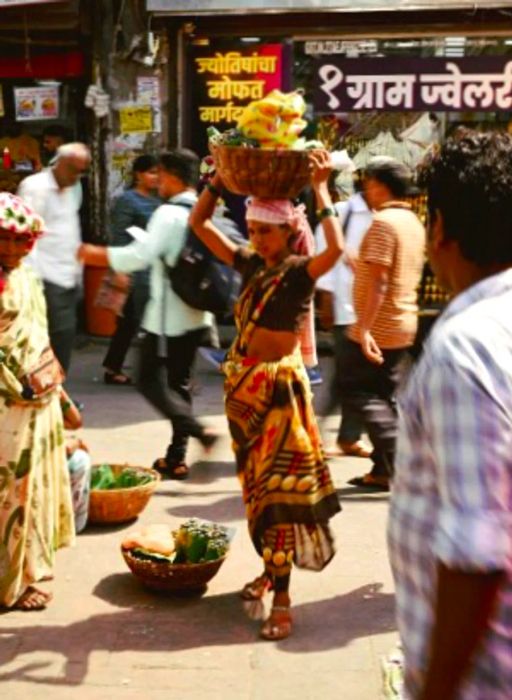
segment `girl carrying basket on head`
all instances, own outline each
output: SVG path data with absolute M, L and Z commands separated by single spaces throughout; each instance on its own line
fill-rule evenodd
M 190 215 L 190 224 L 196 234 L 220 260 L 235 267 L 242 274 L 242 290 L 235 309 L 237 336 L 223 365 L 225 376 L 225 405 L 245 503 L 251 539 L 264 564 L 264 573 L 243 588 L 241 596 L 247 600 L 260 600 L 269 589 L 275 593 L 270 615 L 261 628 L 261 637 L 272 640 L 285 639 L 291 632 L 289 584 L 292 564 L 319 571 L 331 560 L 335 550 L 327 521 L 341 509 L 325 461 L 312 404 L 310 386 L 300 354 L 299 339 L 302 325 L 308 313 L 316 279 L 333 266 L 343 249 L 342 233 L 328 192 L 327 182 L 331 169 L 327 152 L 311 154 L 311 183 L 328 245 L 321 254 L 311 257 L 293 254 L 308 225 L 304 213 L 288 200 L 250 199 L 246 215 L 251 249 L 237 247 L 212 224 L 212 214 L 223 183 L 218 173 L 204 190 Z

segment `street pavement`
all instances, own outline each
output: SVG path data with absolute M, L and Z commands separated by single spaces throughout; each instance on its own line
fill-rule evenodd
M 366 494 L 345 484 L 348 479 L 369 467 L 365 460 L 344 457 L 332 460 L 331 469 L 344 511 L 332 521 L 337 541 L 337 555 L 322 573 L 294 571 L 292 579 L 294 630 L 289 640 L 268 642 L 258 639 L 259 621 L 252 620 L 238 595 L 242 585 L 259 573 L 261 566 L 249 540 L 223 412 L 222 377 L 199 360 L 197 369 L 195 407 L 205 423 L 223 434 L 213 454 L 205 457 L 197 443 L 190 446 L 191 477 L 187 482 L 163 481 L 136 523 L 114 526 L 89 526 L 78 538 L 75 546 L 58 552 L 54 581 L 44 585 L 54 592 L 54 600 L 44 612 L 10 612 L 0 615 L 0 694 L 7 700 L 260 700 L 373 700 L 381 697 L 380 658 L 395 648 L 397 640 L 392 582 L 386 553 L 385 532 L 388 494 Z M 143 524 L 168 522 L 174 525 L 191 516 L 213 520 L 237 528 L 228 558 L 202 597 L 174 597 L 145 590 L 129 572 L 120 554 L 120 543 L 125 534 Z M 132 388 L 103 385 L 101 363 L 106 343 L 91 340 L 75 353 L 68 389 L 74 398 L 83 402 L 85 427 L 81 432 L 96 462 L 148 465 L 165 450 L 169 435 L 169 427 Z M 337 416 L 327 417 L 322 429 L 327 442 L 334 440 Z M 325 384 L 315 391 L 320 403 Z M 321 360 L 325 374 L 331 360 Z

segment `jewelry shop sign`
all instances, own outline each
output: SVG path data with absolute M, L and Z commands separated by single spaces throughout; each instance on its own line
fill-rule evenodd
M 391 111 L 487 111 L 512 110 L 512 56 L 490 57 L 440 58 L 395 58 L 349 59 L 333 56 L 321 56 L 315 63 L 316 87 L 314 97 L 314 107 L 316 113 L 335 113 L 376 110 Z

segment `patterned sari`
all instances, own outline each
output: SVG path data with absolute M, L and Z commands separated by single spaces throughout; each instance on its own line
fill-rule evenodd
M 244 499 L 251 538 L 258 553 L 263 557 L 267 571 L 278 576 L 287 576 L 293 563 L 301 567 L 320 571 L 335 553 L 328 520 L 341 509 L 325 461 L 318 428 L 312 406 L 310 387 L 299 350 L 277 361 L 263 362 L 247 357 L 247 349 L 258 319 L 286 273 L 288 264 L 284 261 L 277 268 L 258 270 L 252 277 L 236 305 L 235 316 L 238 334 L 223 366 L 225 376 L 225 405 Z
M 20 379 L 34 369 L 43 350 L 48 347 L 46 312 L 41 286 L 31 269 L 22 265 L 10 274 L 7 287 L 0 296 L 0 606 L 11 607 L 31 584 L 51 574 L 55 550 L 72 542 L 74 538 L 73 513 L 63 434 L 63 421 L 58 394 L 55 390 L 36 402 L 24 400 Z

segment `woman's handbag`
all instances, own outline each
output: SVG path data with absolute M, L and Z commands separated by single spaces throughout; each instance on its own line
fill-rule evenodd
M 24 398 L 28 399 L 39 398 L 49 393 L 62 384 L 65 378 L 65 374 L 51 347 L 47 346 L 41 354 L 36 365 L 24 376 L 21 382 L 24 386 Z

